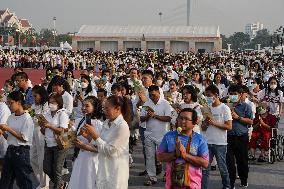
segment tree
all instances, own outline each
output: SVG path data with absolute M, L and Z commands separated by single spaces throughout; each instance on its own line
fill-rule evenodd
M 268 30 L 267 29 L 263 29 L 263 30 L 258 31 L 256 37 L 253 39 L 252 40 L 249 46 L 249 48 L 255 49 L 257 45 L 257 44 L 261 44 L 261 47 L 267 47 L 271 46 L 271 36 Z
M 63 43 L 67 41 L 70 45 L 72 43 L 72 39 L 71 35 L 67 34 L 61 34 L 57 36 L 56 37 L 56 45 L 59 46 L 61 41 L 62 43 L 63 41 Z
M 242 32 L 237 32 L 235 33 L 231 36 L 228 38 L 228 43 L 232 44 L 232 49 L 238 50 L 236 49 L 242 49 L 246 48 L 247 44 L 251 43 L 250 42 L 250 37 L 249 35 Z
M 227 49 L 228 46 L 227 45 L 229 42 L 229 40 L 225 35 L 221 34 L 222 42 L 222 49 Z

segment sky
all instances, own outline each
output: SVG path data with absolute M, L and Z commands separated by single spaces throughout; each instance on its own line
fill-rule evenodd
M 39 30 L 42 28 L 53 28 L 53 23 L 52 18 L 56 16 L 56 28 L 59 33 L 77 32 L 82 24 L 99 25 L 186 25 L 186 0 L 94 0 L 0 0 L 0 9 L 8 8 L 20 18 L 25 18 L 29 19 L 35 29 Z M 283 13 L 284 4 L 284 0 L 192 0 L 191 7 L 190 25 L 207 26 L 220 26 L 221 33 L 227 35 L 240 31 L 244 32 L 245 25 L 248 23 L 260 22 L 264 24 L 264 27 L 274 32 L 280 26 L 284 26 L 284 17 Z M 162 12 L 161 22 L 160 19 L 159 12 Z

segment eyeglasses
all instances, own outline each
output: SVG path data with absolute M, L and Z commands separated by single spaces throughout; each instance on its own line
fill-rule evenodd
M 181 116 L 177 118 L 179 121 L 184 121 L 182 120 L 187 121 L 191 121 L 193 120 L 186 117 L 181 117 Z

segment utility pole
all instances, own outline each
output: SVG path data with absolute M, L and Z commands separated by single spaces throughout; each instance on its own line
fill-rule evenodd
M 56 17 L 53 17 L 53 33 L 54 41 L 54 45 L 55 47 L 55 43 L 56 31 Z
M 187 0 L 187 26 L 191 25 L 190 24 L 190 16 L 191 4 L 191 0 Z

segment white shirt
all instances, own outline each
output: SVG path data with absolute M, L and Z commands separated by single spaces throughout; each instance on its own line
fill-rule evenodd
M 61 109 L 56 112 L 56 113 L 52 118 L 52 116 L 50 111 L 44 114 L 43 115 L 48 122 L 49 123 L 58 128 L 64 128 L 64 129 L 68 128 L 69 120 L 69 118 L 66 110 L 65 109 Z M 55 139 L 53 130 L 46 128 L 45 131 L 45 138 L 47 146 L 48 147 L 52 147 L 57 146 L 57 143 Z
M 150 136 L 158 140 L 158 141 L 162 140 L 163 137 L 169 129 L 169 123 L 171 122 L 163 122 L 159 120 L 152 118 L 151 118 L 147 121 L 146 122 L 146 127 L 145 136 Z M 160 98 L 156 105 L 150 98 L 149 100 L 145 102 L 143 106 L 147 106 L 153 109 L 155 114 L 155 115 L 162 116 L 167 116 L 171 117 L 172 112 L 172 108 L 168 101 Z M 147 112 L 143 109 L 142 108 L 141 116 L 146 116 L 147 114 Z
M 4 102 L 0 102 L 0 124 L 6 124 L 8 119 L 11 114 L 10 110 L 6 104 Z
M 8 131 L 8 136 L 7 141 L 8 145 L 21 146 L 19 145 L 31 146 L 32 144 L 33 132 L 34 128 L 34 124 L 32 118 L 29 114 L 30 113 L 25 113 L 21 115 L 17 116 L 14 113 L 10 115 L 7 121 L 7 125 L 18 133 L 20 133 L 26 142 L 23 142 L 19 140 L 11 134 Z
M 198 118 L 201 120 L 203 119 L 203 117 L 201 109 L 201 105 L 199 103 L 195 102 L 195 103 L 188 104 L 184 103 L 181 104 L 181 109 L 189 108 L 194 109 L 197 113 Z
M 227 92 L 225 85 L 220 83 L 221 84 L 216 85 L 219 90 L 219 94 L 220 98 L 226 97 L 224 96 L 228 93 Z
M 217 126 L 212 126 L 210 125 L 207 129 L 205 133 L 205 137 L 207 140 L 208 144 L 223 145 L 227 145 L 227 130 L 222 129 L 215 127 Z M 216 107 L 210 107 L 214 119 L 217 123 L 224 124 L 226 120 L 227 121 L 232 120 L 232 117 L 230 108 L 226 105 L 223 103 Z
M 258 97 L 257 97 L 260 102 L 267 102 L 269 105 L 270 113 L 273 115 L 279 115 L 280 111 L 280 103 L 282 103 L 284 102 L 283 93 L 282 91 L 278 90 L 278 96 L 276 96 L 274 92 L 271 92 L 268 96 L 266 89 L 264 89 L 258 93 Z
M 72 114 L 73 106 L 73 98 L 69 93 L 65 91 L 62 96 L 63 100 L 63 108 L 67 110 L 68 115 Z
M 130 133 L 128 125 L 121 114 L 112 122 L 110 122 L 110 128 L 109 125 L 109 120 L 106 120 L 103 125 L 100 137 L 96 140 L 96 144 L 98 149 L 99 157 L 98 156 L 99 161 L 99 165 L 97 179 L 97 188 L 102 189 L 128 189 L 129 169 L 129 139 Z

